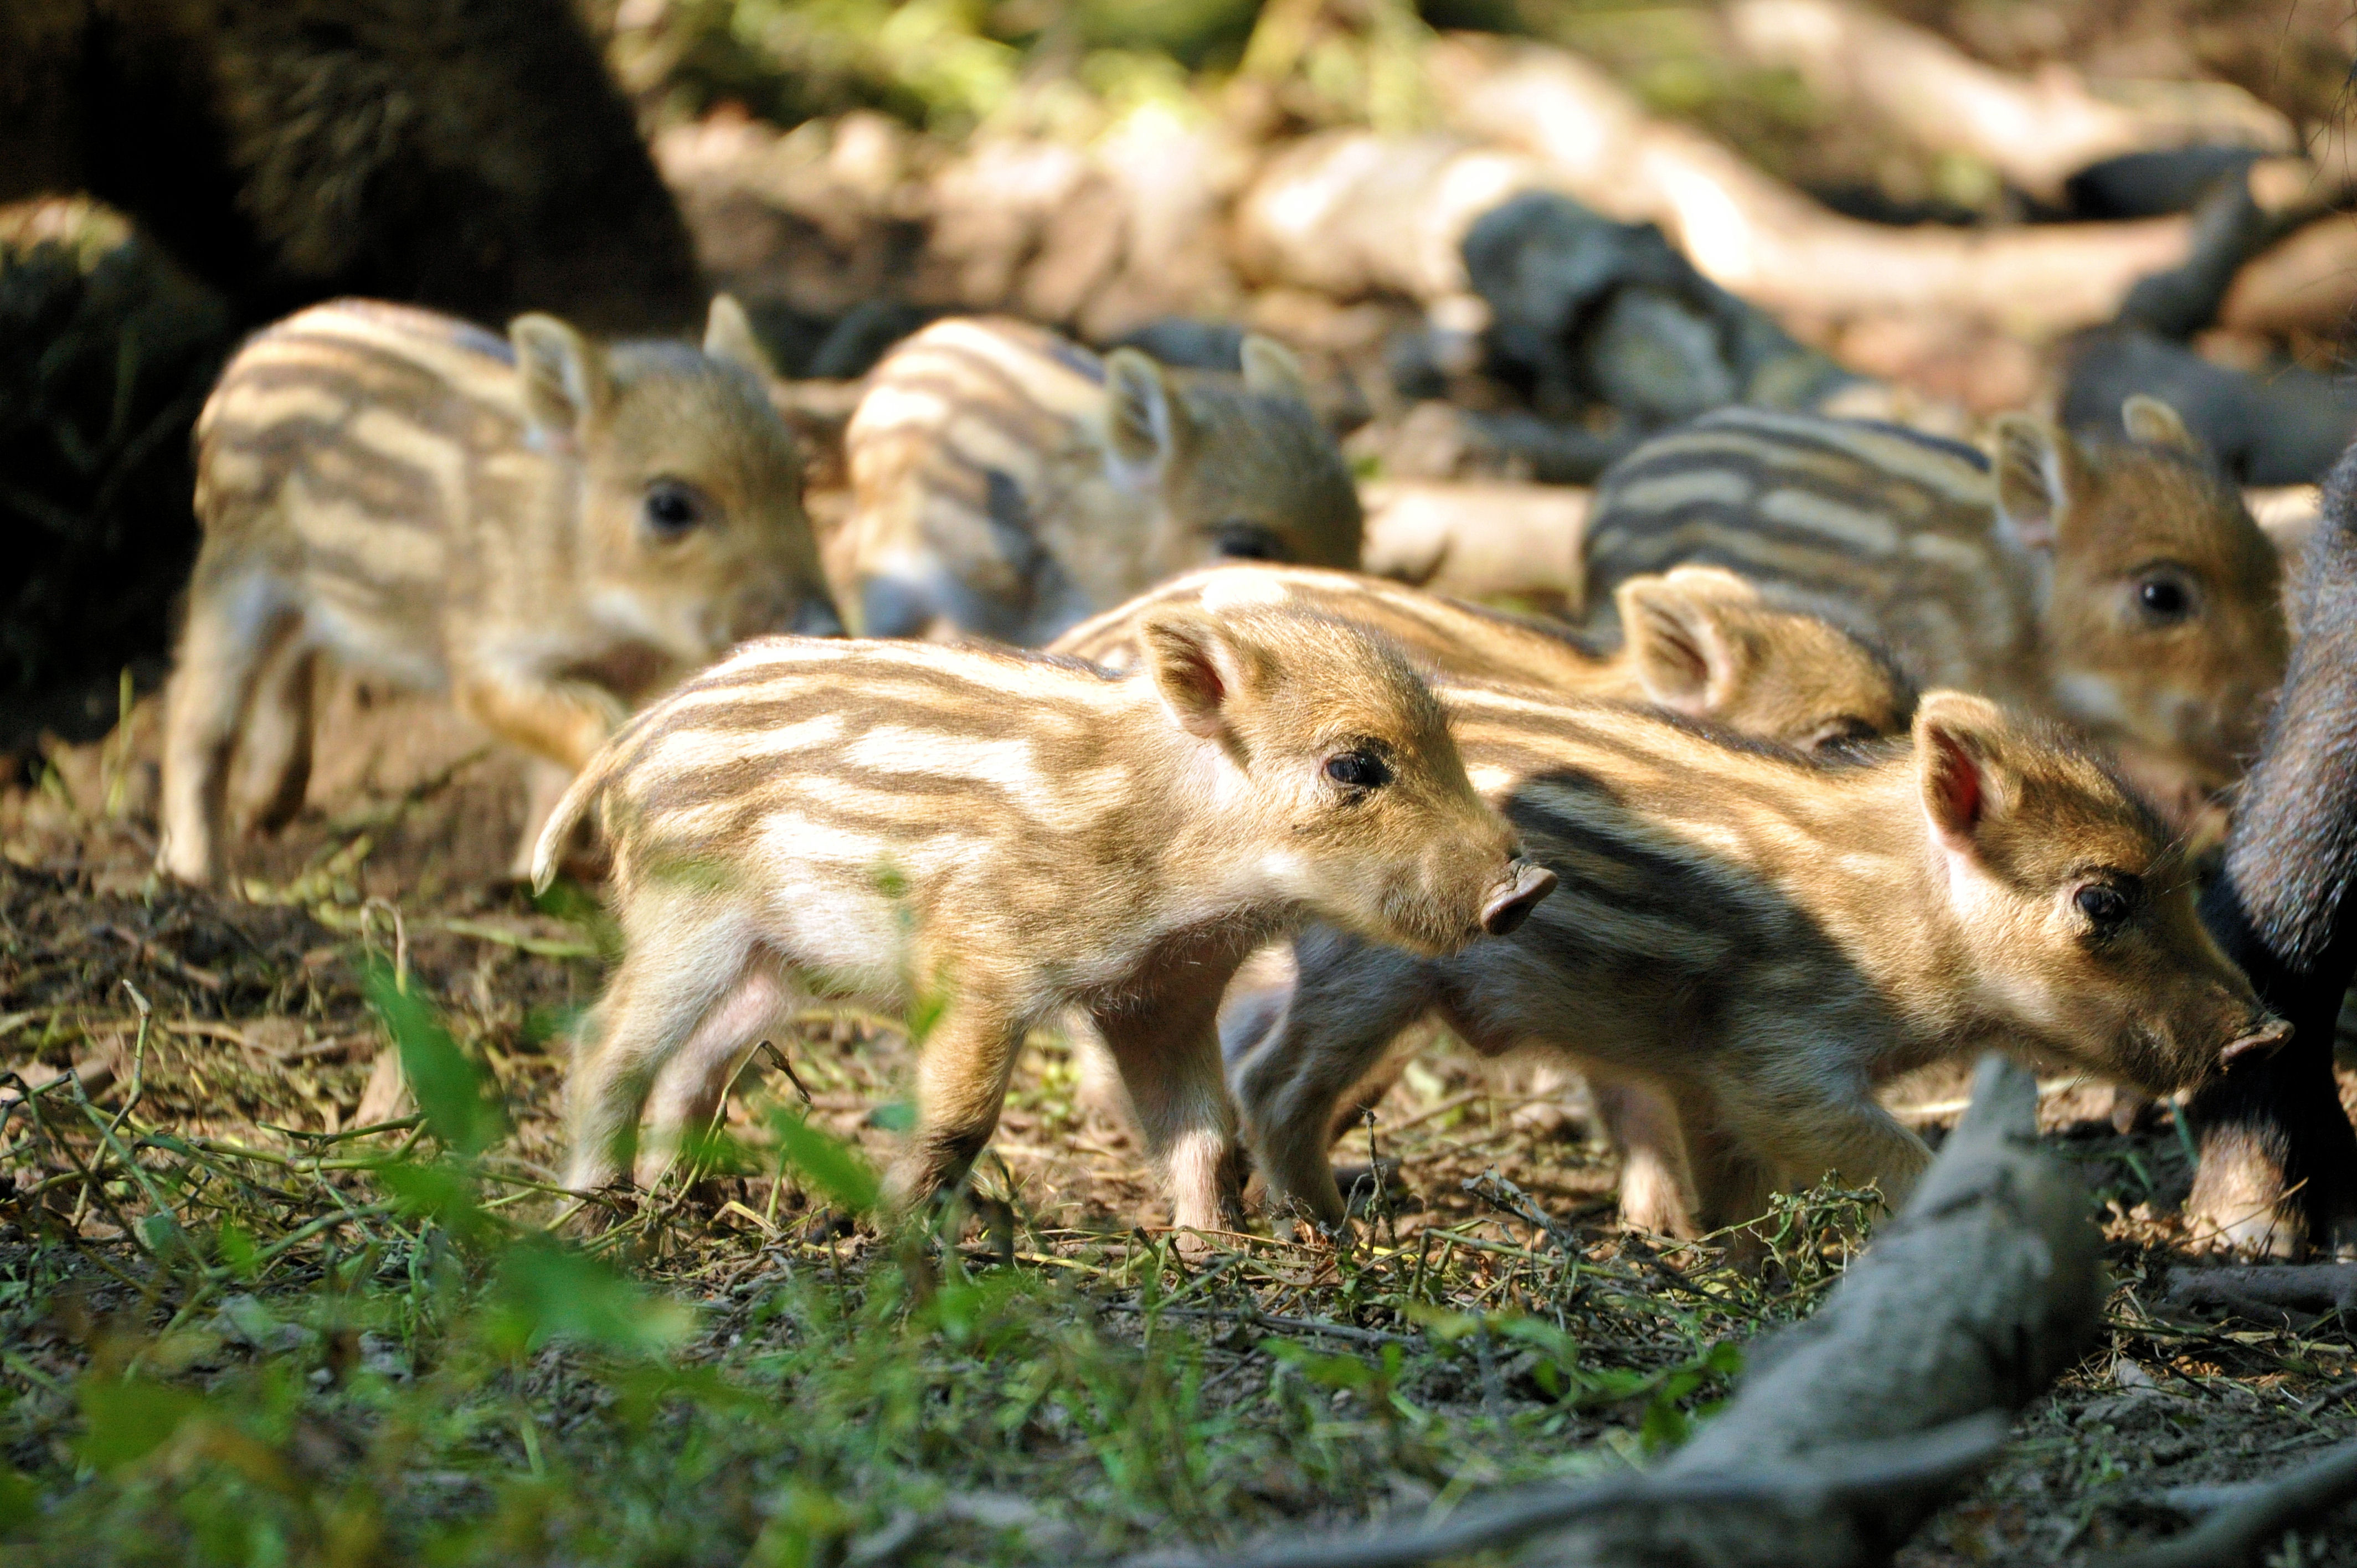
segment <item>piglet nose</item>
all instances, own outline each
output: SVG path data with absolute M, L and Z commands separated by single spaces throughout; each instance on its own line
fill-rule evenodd
M 1510 863 L 1511 877 L 1485 906 L 1481 914 L 1481 929 L 1490 935 L 1501 936 L 1511 933 L 1523 923 L 1536 906 L 1555 889 L 1558 879 L 1555 872 L 1524 860 Z
M 2294 1033 L 2294 1026 L 2287 1020 L 2277 1017 L 2269 1017 L 2263 1024 L 2229 1043 L 2221 1052 L 2221 1060 L 2230 1064 L 2244 1058 L 2267 1056 L 2290 1040 Z

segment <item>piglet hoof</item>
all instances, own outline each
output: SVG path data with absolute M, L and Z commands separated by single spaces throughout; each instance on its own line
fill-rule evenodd
M 1000 1266 L 1012 1268 L 1016 1259 L 1017 1215 L 1012 1205 L 1003 1200 L 969 1192 L 966 1202 L 989 1248 L 992 1259 Z
M 2329 1230 L 2327 1247 L 2333 1261 L 2342 1262 L 2357 1262 L 2357 1214 L 2344 1214 L 2335 1218 Z
M 571 1198 L 562 1205 L 550 1228 L 563 1234 L 587 1240 L 600 1236 L 639 1215 L 645 1195 L 623 1176 L 595 1185 L 567 1184 Z
M 801 1229 L 799 1239 L 807 1243 L 823 1246 L 855 1234 L 857 1230 L 856 1219 L 848 1212 L 829 1207 L 818 1209 L 810 1216 Z
M 2157 1123 L 2159 1101 L 2136 1089 L 2122 1086 L 2114 1088 L 2108 1119 L 2117 1134 L 2126 1135 L 2141 1129 L 2147 1129 Z
M 2308 1224 L 2296 1195 L 2289 1190 L 2279 1161 L 2256 1140 L 2223 1134 L 2210 1139 L 2184 1210 L 2189 1250 L 2240 1260 L 2278 1259 L 2296 1260 L 2304 1255 Z
M 1174 1224 L 1169 1232 L 1172 1247 L 1180 1262 L 1189 1269 L 1199 1269 L 1211 1262 L 1225 1250 L 1225 1238 L 1214 1232 Z

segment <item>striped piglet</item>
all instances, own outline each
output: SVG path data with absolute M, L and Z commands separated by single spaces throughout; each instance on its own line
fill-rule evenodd
M 598 346 L 551 316 L 520 316 L 502 338 L 450 317 L 395 305 L 350 299 L 302 311 L 251 338 L 226 368 L 198 421 L 196 510 L 203 533 L 167 703 L 161 868 L 191 883 L 217 877 L 232 793 L 257 826 L 277 826 L 300 808 L 308 775 L 312 678 L 318 655 L 413 689 L 448 692 L 466 714 L 537 759 L 535 789 L 543 806 L 644 693 L 756 632 L 839 630 L 801 499 L 800 458 L 766 392 L 764 360 L 735 301 L 715 299 L 703 349 L 659 341 Z M 537 824 L 528 819 L 518 870 Z
M 626 1168 L 644 1111 L 655 1135 L 640 1175 L 660 1169 L 683 1132 L 712 1117 L 735 1066 L 807 994 L 939 1005 L 918 1067 L 918 1123 L 887 1185 L 897 1206 L 923 1200 L 960 1176 L 993 1133 L 1017 1049 L 1029 1026 L 1075 1006 L 1089 1015 L 1115 1057 L 1183 1228 L 1217 1228 L 1239 1213 L 1241 1165 L 1213 1020 L 1227 979 L 1253 948 L 1313 918 L 1416 953 L 1442 954 L 1516 926 L 1553 886 L 1554 875 L 1522 861 L 1513 832 L 1473 792 L 1439 703 L 1395 650 L 1356 628 L 1300 613 L 1165 611 L 1141 624 L 1142 671 L 1127 679 L 1049 656 L 903 642 L 772 639 L 751 644 L 640 714 L 593 760 L 559 804 L 541 841 L 534 875 L 544 881 L 573 823 L 595 806 L 613 853 L 610 895 L 627 953 L 580 1035 L 570 1075 L 571 1187 L 597 1188 Z

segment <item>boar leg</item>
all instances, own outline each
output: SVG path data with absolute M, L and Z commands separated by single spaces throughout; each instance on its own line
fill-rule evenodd
M 1348 1214 L 1328 1155 L 1336 1104 L 1381 1061 L 1394 1037 L 1430 1010 L 1437 996 L 1431 967 L 1426 961 L 1328 931 L 1306 935 L 1297 948 L 1301 973 L 1294 993 L 1271 1033 L 1241 1060 L 1234 1078 L 1249 1143 L 1266 1183 L 1272 1213 L 1297 1205 L 1323 1227 L 1340 1226 Z
M 1699 1232 L 1714 1232 L 1757 1218 L 1767 1211 L 1775 1185 L 1772 1173 L 1721 1115 L 1712 1097 L 1684 1084 L 1671 1090 L 1679 1141 L 1684 1148 L 1695 1195 L 1695 1214 Z M 1738 1239 L 1733 1249 L 1739 1259 L 1757 1256 L 1758 1238 Z
M 1690 1240 L 1701 1233 L 1695 1222 L 1696 1203 L 1676 1108 L 1661 1090 L 1634 1081 L 1611 1079 L 1591 1070 L 1588 1077 L 1599 1120 L 1608 1139 L 1620 1157 L 1620 1197 L 1621 1224 L 1631 1230 Z
M 1224 1081 L 1216 1021 L 1221 988 L 1207 985 L 1192 996 L 1158 999 L 1151 1004 L 1095 1009 L 1092 1018 L 1118 1066 L 1149 1155 L 1164 1175 L 1172 1196 L 1174 1226 L 1186 1230 L 1236 1230 L 1242 1221 L 1243 1164 L 1233 1110 Z
M 628 714 L 620 698 L 601 687 L 577 681 L 551 681 L 491 670 L 476 670 L 461 674 L 455 682 L 457 702 L 461 711 L 491 733 L 528 751 L 577 772 Z
M 239 816 L 250 831 L 274 832 L 296 816 L 305 800 L 312 759 L 314 689 L 317 655 L 290 623 L 262 667 L 238 747 L 237 781 L 232 792 Z
M 922 1044 L 917 1072 L 917 1123 L 906 1146 L 887 1173 L 883 1196 L 888 1210 L 903 1214 L 960 1180 L 994 1133 L 1027 1023 L 1021 1016 L 968 991 L 957 995 Z
M 637 1185 L 651 1189 L 686 1144 L 713 1127 L 728 1086 L 750 1052 L 771 1033 L 799 994 L 771 964 L 756 960 L 738 981 L 705 1015 L 680 1049 L 656 1069 L 646 1106 L 647 1140 L 640 1147 L 636 1170 Z
M 1895 1212 L 1903 1206 L 1932 1157 L 1926 1144 L 1868 1095 L 1825 1099 L 1805 1098 L 1750 1081 L 1726 1096 L 1727 1118 L 1736 1136 L 1774 1169 L 1785 1186 L 1806 1187 L 1831 1173 L 1846 1187 L 1878 1186 L 1886 1209 Z M 1760 1208 L 1733 1218 L 1752 1219 Z
M 272 583 L 257 575 L 230 586 L 201 581 L 193 594 L 167 694 L 162 773 L 160 868 L 185 882 L 207 885 L 219 875 L 231 757 L 265 650 L 288 621 Z
M 716 929 L 691 894 L 669 899 L 653 893 L 631 910 L 626 957 L 576 1037 L 566 1092 L 571 1146 L 565 1186 L 576 1191 L 593 1191 L 617 1180 L 631 1160 L 640 1112 L 656 1077 L 693 1041 L 716 1009 L 744 989 L 752 941 L 740 933 Z

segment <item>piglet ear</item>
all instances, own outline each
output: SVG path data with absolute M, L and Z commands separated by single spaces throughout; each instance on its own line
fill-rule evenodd
M 1687 564 L 1673 567 L 1664 576 L 1665 581 L 1690 597 L 1708 597 L 1736 603 L 1757 605 L 1761 602 L 1760 591 L 1754 583 L 1724 567 L 1701 564 Z
M 711 300 L 702 349 L 708 358 L 748 370 L 765 382 L 780 378 L 740 303 L 730 294 L 719 293 Z
M 512 319 L 509 330 L 527 416 L 534 425 L 550 435 L 572 439 L 602 414 L 611 396 L 611 384 L 603 351 L 565 322 L 552 316 L 531 312 Z
M 2010 770 L 2005 760 L 2006 732 L 2001 710 L 1985 700 L 1956 692 L 1936 692 L 1924 697 L 1913 725 L 1916 769 L 1928 826 L 1935 841 L 1950 853 L 1975 859 L 1981 858 L 1981 834 L 1991 820 L 2004 811 L 2011 793 Z
M 2175 449 L 2199 456 L 2206 455 L 2201 442 L 2193 435 L 2178 412 L 2170 404 L 2145 393 L 2132 394 L 2123 402 L 2122 424 L 2133 440 L 2142 444 Z
M 2017 413 L 2002 415 L 1992 424 L 1994 473 L 1999 525 L 2022 549 L 2038 553 L 2051 553 L 2069 504 L 2072 477 L 2077 467 L 2077 450 L 2067 435 L 2029 415 Z
M 1185 405 L 1160 363 L 1135 349 L 1115 349 L 1106 360 L 1106 435 L 1117 466 L 1117 476 L 1143 488 L 1191 443 L 1193 434 Z
M 1238 706 L 1246 700 L 1254 660 L 1227 627 L 1206 616 L 1175 610 L 1154 613 L 1140 623 L 1139 637 L 1145 667 L 1172 720 L 1190 733 L 1210 739 L 1233 740 Z
M 1299 360 L 1290 349 L 1277 340 L 1257 334 L 1247 334 L 1240 346 L 1244 388 L 1254 395 L 1308 402 L 1308 389 Z
M 1629 660 L 1649 703 L 1695 718 L 1722 710 L 1749 669 L 1749 645 L 1727 622 L 1727 610 L 1748 601 L 1712 594 L 1709 584 L 1681 583 L 1674 574 L 1668 576 L 1640 576 L 1621 584 L 1615 595 Z

